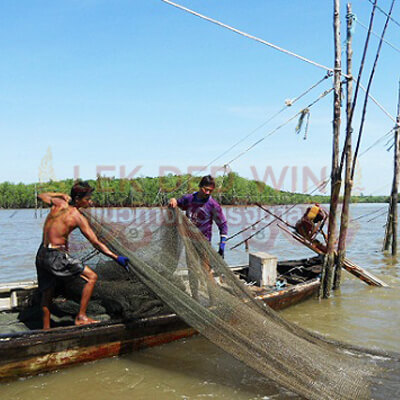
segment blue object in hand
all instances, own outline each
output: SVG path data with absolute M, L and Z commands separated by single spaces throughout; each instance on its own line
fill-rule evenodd
M 224 258 L 224 253 L 226 241 L 226 237 L 222 236 L 221 235 L 220 245 L 219 243 L 219 248 L 218 252 L 221 257 Z
M 128 266 L 129 260 L 127 257 L 123 256 L 118 256 L 117 260 L 115 261 L 117 261 L 119 265 L 123 266 L 128 272 L 129 270 Z

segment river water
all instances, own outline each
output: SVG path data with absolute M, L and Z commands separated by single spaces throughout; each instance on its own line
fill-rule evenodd
M 202 337 L 198 336 L 155 348 L 145 350 L 121 357 L 104 360 L 10 383 L 0 385 L 1 399 L 24 400 L 49 399 L 65 400 L 73 398 L 89 400 L 93 399 L 104 400 L 114 396 L 117 400 L 134 399 L 230 399 L 234 400 L 255 399 L 293 399 L 298 397 L 275 385 L 220 350 Z M 398 262 L 381 252 L 385 218 L 383 213 L 387 206 L 382 204 L 361 204 L 352 206 L 351 213 L 352 219 L 348 249 L 348 257 L 373 273 L 390 285 L 389 289 L 369 287 L 345 272 L 341 289 L 328 300 L 312 299 L 281 312 L 284 317 L 306 328 L 340 340 L 365 346 L 400 352 L 400 268 Z M 45 212 L 36 219 L 33 210 L 0 210 L 0 283 L 35 278 L 34 256 L 41 239 L 41 233 Z M 266 229 L 250 241 L 250 251 L 266 251 L 283 259 L 299 258 L 313 255 L 310 251 L 299 246 L 284 235 L 277 226 Z M 229 207 L 225 210 L 230 224 L 230 233 L 234 233 L 261 217 L 263 212 L 256 207 L 240 208 Z M 226 259 L 229 264 L 241 264 L 247 261 L 248 256 L 241 245 L 237 250 L 227 250 Z M 301 209 L 297 208 L 288 214 L 288 222 L 293 223 L 301 214 Z M 148 210 L 135 210 L 134 218 L 143 218 Z M 228 243 L 237 243 L 246 236 L 242 234 Z M 283 210 L 276 206 L 275 211 L 279 213 Z M 255 233 L 250 229 L 246 234 Z

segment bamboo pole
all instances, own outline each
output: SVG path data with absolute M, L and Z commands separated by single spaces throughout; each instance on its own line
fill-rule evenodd
M 399 170 L 400 161 L 399 158 L 399 137 L 400 109 L 400 81 L 399 83 L 399 88 L 398 101 L 396 125 L 394 136 L 394 170 L 391 194 L 389 200 L 387 219 L 383 244 L 383 251 L 388 251 L 391 246 L 391 254 L 396 257 L 397 251 L 397 226 L 398 212 L 397 208 L 398 198 Z
M 35 189 L 35 194 L 34 192 L 35 200 L 35 211 L 34 215 L 37 220 L 38 201 L 37 195 L 38 196 L 37 190 L 37 186 L 36 183 L 34 187 Z
M 366 90 L 366 95 L 364 101 L 361 119 L 360 126 L 353 158 L 351 176 L 353 180 L 354 177 L 356 167 L 357 158 L 363 132 L 369 95 L 369 93 L 376 70 L 377 64 L 379 59 L 382 46 L 384 38 L 388 25 L 394 6 L 395 0 L 392 0 L 388 15 L 386 20 L 384 26 L 378 46 L 376 55 L 371 72 L 369 78 Z M 375 0 L 374 4 L 373 13 L 376 7 L 376 0 Z M 354 112 L 354 109 L 351 111 Z
M 332 164 L 331 179 L 331 192 L 328 234 L 327 254 L 325 258 L 321 282 L 320 297 L 327 298 L 330 296 L 333 280 L 333 269 L 335 261 L 335 237 L 337 228 L 336 215 L 341 183 L 340 179 L 339 160 L 339 141 L 341 117 L 341 50 L 340 27 L 340 0 L 334 0 L 334 36 L 335 56 L 334 79 L 334 95 L 333 130 Z
M 392 219 L 392 198 L 390 195 L 389 201 L 387 217 L 387 221 L 385 227 L 385 233 L 382 250 L 385 251 L 389 250 L 389 249 L 393 235 L 392 234 L 392 226 L 393 228 Z
M 353 83 L 352 78 L 352 58 L 353 54 L 352 43 L 352 27 L 353 23 L 351 3 L 347 3 L 347 31 L 346 52 L 347 56 L 346 73 L 349 77 L 347 81 L 346 102 L 346 116 L 347 120 L 345 146 L 343 150 L 345 158 L 345 185 L 342 209 L 339 239 L 338 246 L 338 256 L 333 285 L 333 289 L 336 290 L 340 287 L 341 275 L 341 271 L 343 266 L 346 250 L 346 240 L 348 228 L 349 216 L 349 209 L 351 198 L 351 193 L 353 182 L 351 178 L 352 146 L 352 133 L 353 131 L 351 118 Z
M 400 126 L 399 127 L 400 119 L 400 81 L 399 86 L 398 100 L 396 126 L 394 138 L 395 138 L 394 155 L 394 172 L 392 194 L 392 256 L 396 256 L 397 252 L 397 235 L 398 213 L 398 189 L 399 183 L 400 161 L 400 152 L 399 148 Z

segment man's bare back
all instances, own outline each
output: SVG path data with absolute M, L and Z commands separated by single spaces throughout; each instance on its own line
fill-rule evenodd
M 65 201 L 65 205 L 52 207 L 49 214 L 46 219 L 43 232 L 43 242 L 46 247 L 50 244 L 57 246 L 68 248 L 68 236 L 78 225 L 78 219 L 81 215 L 79 211 L 77 211 L 75 207 L 70 207 Z

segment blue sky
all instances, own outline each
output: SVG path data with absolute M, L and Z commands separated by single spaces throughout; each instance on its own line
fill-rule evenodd
M 325 75 L 324 71 L 178 10 L 158 0 L 63 0 L 53 1 L 3 0 L 0 4 L 0 139 L 0 181 L 33 182 L 38 180 L 41 161 L 50 148 L 55 180 L 74 176 L 74 166 L 78 166 L 82 178 L 94 178 L 98 169 L 107 166 L 113 167 L 102 174 L 120 177 L 122 166 L 128 174 L 137 168 L 136 176 L 157 176 L 161 169 L 185 172 L 190 168 L 204 166 L 265 121 L 284 105 L 285 100 L 295 97 Z M 333 64 L 332 0 L 283 1 L 257 0 L 181 0 L 181 4 L 328 66 Z M 263 179 L 266 168 L 270 167 L 278 181 L 281 175 L 284 189 L 302 191 L 312 186 L 312 181 L 303 174 L 306 167 L 319 177 L 331 163 L 332 96 L 328 96 L 311 109 L 310 123 L 307 141 L 294 132 L 295 120 L 229 166 L 243 176 Z M 361 158 L 356 185 L 364 193 L 384 194 L 389 192 L 392 175 L 392 152 L 387 152 L 383 142 Z M 400 54 L 385 44 L 371 92 L 393 116 L 396 112 Z M 327 80 L 303 99 L 212 165 L 221 166 L 312 101 L 332 84 Z M 393 123 L 371 102 L 362 147 L 366 147 L 393 127 Z M 352 9 L 361 23 L 367 24 L 371 7 L 369 0 L 355 0 Z M 354 37 L 355 65 L 357 69 L 366 32 L 357 24 Z M 400 47 L 400 28 L 391 24 L 386 39 Z M 374 31 L 381 32 L 384 16 L 377 12 Z M 367 72 L 377 45 L 377 38 L 372 38 Z M 392 15 L 400 22 L 400 5 Z M 381 7 L 388 9 L 390 0 L 379 1 Z M 345 2 L 341 20 L 345 22 Z M 270 174 L 266 182 L 272 184 Z

